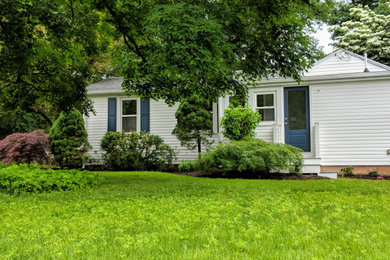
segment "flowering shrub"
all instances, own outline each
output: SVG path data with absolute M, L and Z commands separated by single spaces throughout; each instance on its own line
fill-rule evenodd
M 48 136 L 43 130 L 37 130 L 30 133 L 18 133 L 12 134 L 8 136 L 4 139 L 0 141 L 0 162 L 8 164 L 13 162 L 20 163 L 33 163 L 46 164 L 50 163 L 53 156 L 50 151 L 50 146 Z
M 102 177 L 88 171 L 70 170 L 62 170 L 44 169 L 30 165 L 17 165 L 13 164 L 6 167 L 0 168 L 0 191 L 12 194 L 17 194 L 25 192 L 40 192 L 55 191 L 73 190 L 73 189 L 89 187 L 98 185 L 102 181 Z

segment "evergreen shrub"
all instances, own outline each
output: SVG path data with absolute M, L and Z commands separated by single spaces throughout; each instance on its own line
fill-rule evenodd
M 81 168 L 84 162 L 87 158 L 86 154 L 85 154 L 90 146 L 88 142 L 88 136 L 85 127 L 82 115 L 77 109 L 73 108 L 73 109 L 61 113 L 59 117 L 54 123 L 50 130 L 49 135 L 51 150 L 54 155 L 54 159 L 61 167 L 72 168 Z

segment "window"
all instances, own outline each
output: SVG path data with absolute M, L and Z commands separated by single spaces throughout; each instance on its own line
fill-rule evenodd
M 128 132 L 133 131 L 137 131 L 137 100 L 135 99 L 126 99 L 122 100 L 122 110 L 121 115 L 122 131 Z
M 274 94 L 258 94 L 256 98 L 256 107 L 257 111 L 261 114 L 262 118 L 262 121 L 275 121 L 275 107 Z

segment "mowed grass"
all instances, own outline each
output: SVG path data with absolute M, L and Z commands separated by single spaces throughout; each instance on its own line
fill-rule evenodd
M 355 180 L 349 179 L 305 181 L 244 180 L 212 179 L 196 178 L 163 173 L 139 172 L 103 173 L 105 181 L 101 187 L 95 189 L 14 196 L 0 194 L 0 259 L 100 259 L 163 258 L 202 259 L 243 258 L 294 259 L 364 258 L 383 259 L 390 257 L 390 181 Z

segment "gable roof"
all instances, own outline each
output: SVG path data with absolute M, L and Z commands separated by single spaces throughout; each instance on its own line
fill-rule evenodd
M 365 68 L 365 57 L 360 55 L 343 49 L 339 49 L 320 60 L 316 62 L 308 72 L 303 75 L 307 77 L 323 75 L 328 75 L 350 73 L 359 73 L 364 72 Z M 370 73 L 371 72 L 390 71 L 390 67 L 370 59 L 367 59 L 367 67 Z
M 124 80 L 123 77 L 109 77 L 111 78 L 104 79 L 87 87 L 87 90 L 88 94 L 99 94 L 118 93 L 123 93 L 122 86 L 121 86 Z

